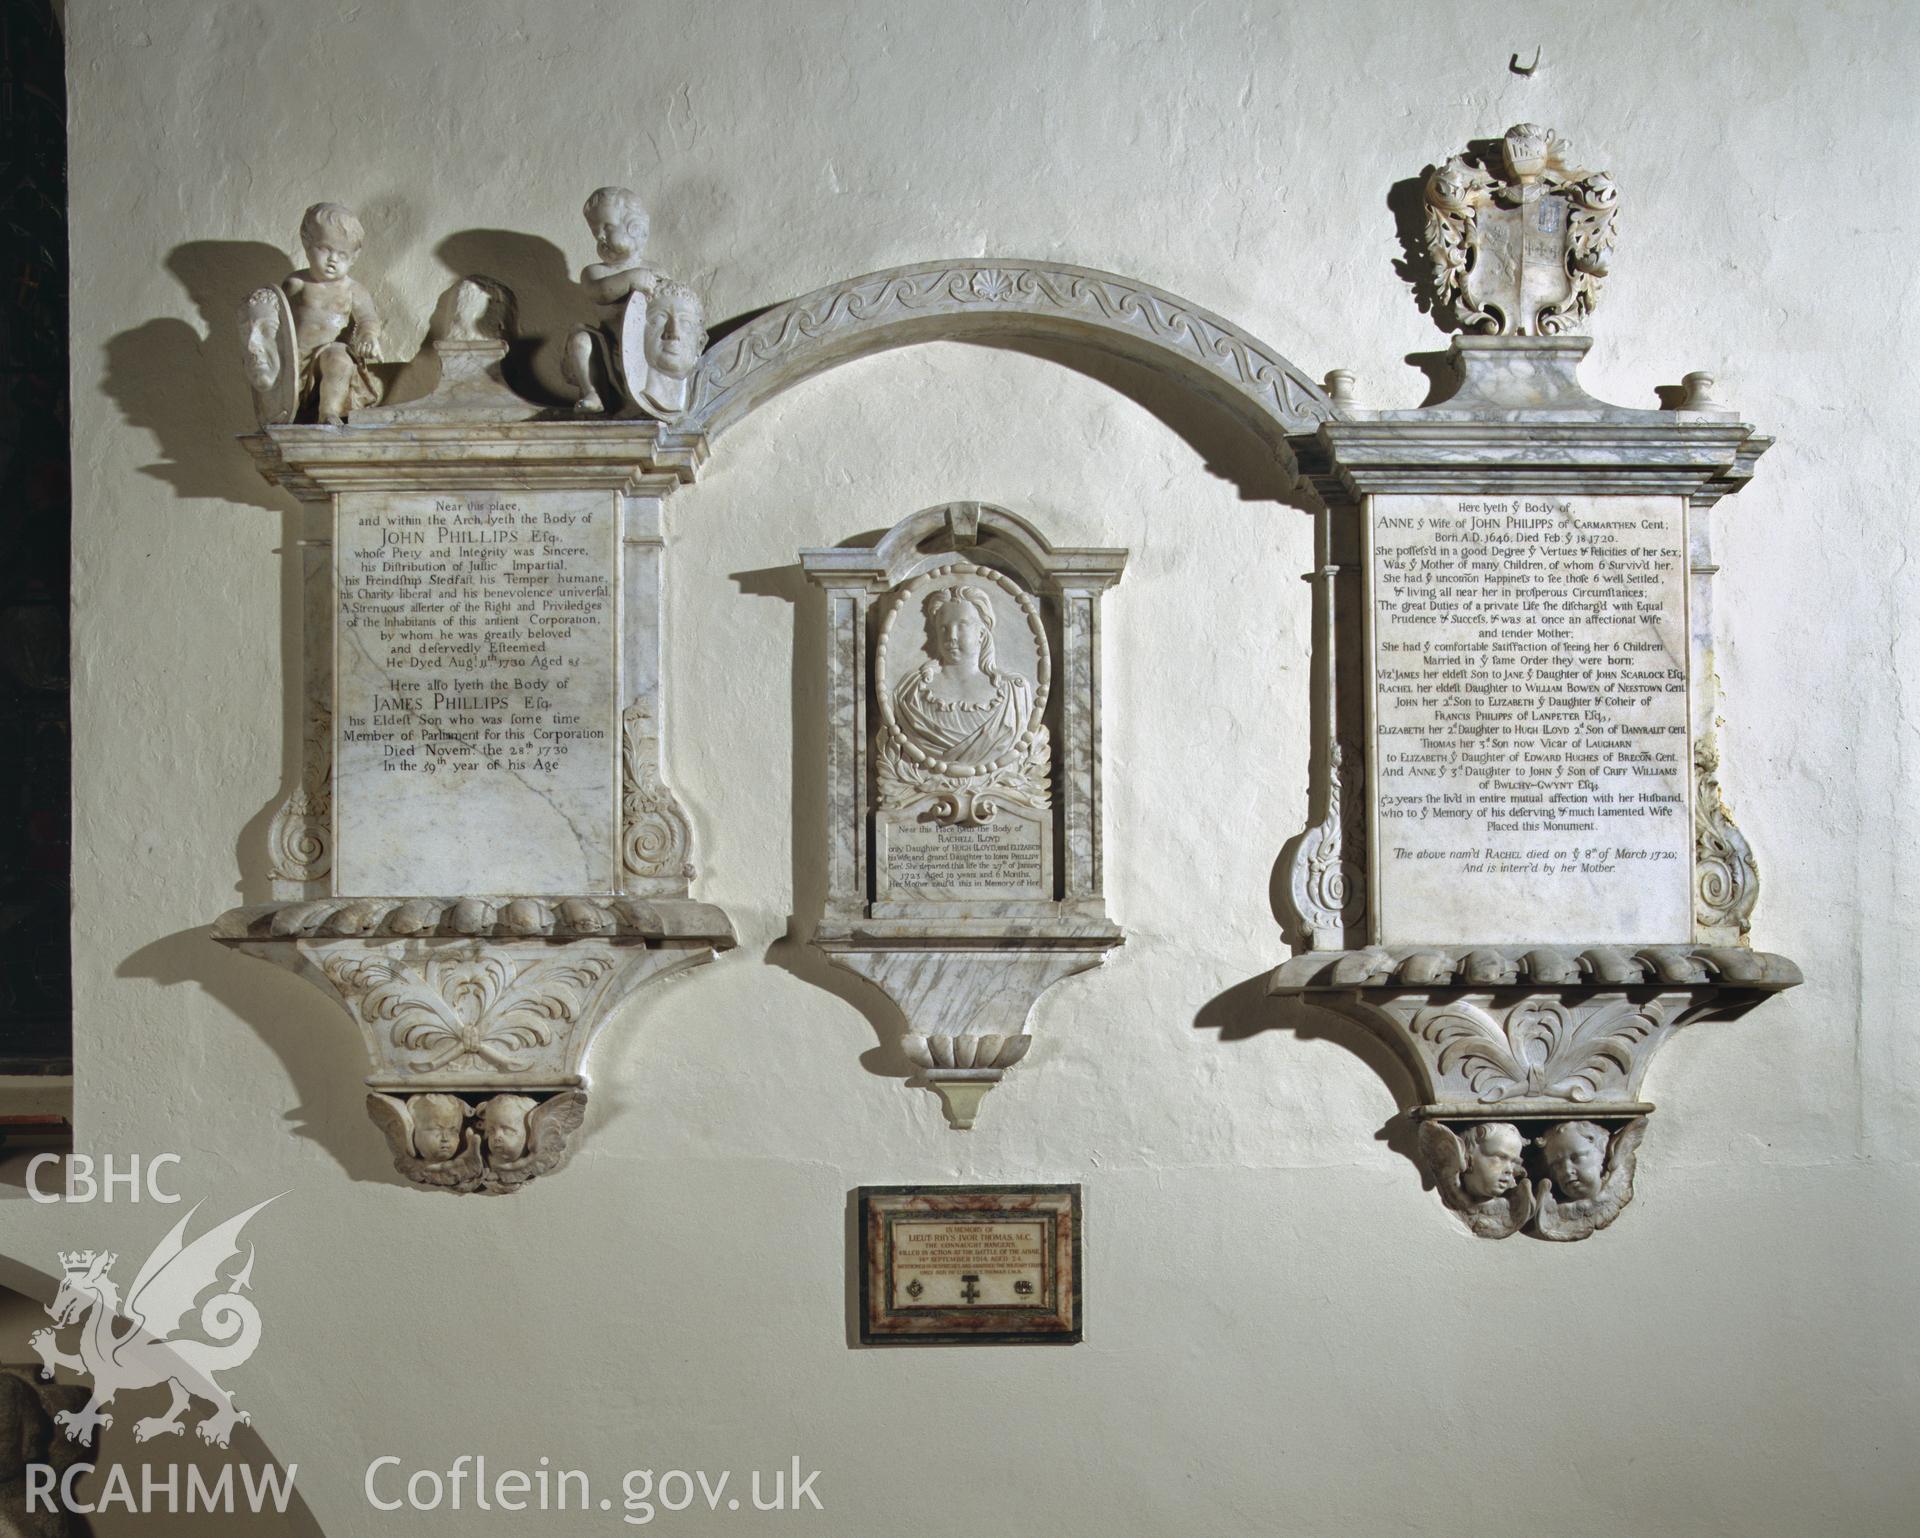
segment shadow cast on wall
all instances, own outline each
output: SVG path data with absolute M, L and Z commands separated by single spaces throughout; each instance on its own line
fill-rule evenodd
M 1427 1187 L 1431 1183 L 1418 1153 L 1413 1109 L 1422 1102 L 1413 1074 L 1391 1047 L 1378 1035 L 1360 1023 L 1294 998 L 1274 998 L 1267 993 L 1269 973 L 1263 972 L 1229 988 L 1202 1006 L 1193 1019 L 1194 1029 L 1216 1032 L 1222 1045 L 1246 1041 L 1268 1030 L 1286 1030 L 1301 1040 L 1326 1040 L 1352 1053 L 1378 1076 L 1395 1100 L 1397 1111 L 1376 1131 L 1375 1138 L 1415 1167 Z
M 845 1001 L 866 1019 L 878 1041 L 859 1058 L 864 1069 L 881 1078 L 904 1079 L 917 1070 L 899 1045 L 909 1026 L 901 1010 L 877 987 L 833 964 L 811 942 L 825 910 L 828 895 L 827 760 L 828 719 L 826 681 L 828 630 L 825 597 L 796 564 L 731 574 L 743 596 L 779 599 L 793 605 L 794 617 L 790 691 L 792 812 L 791 843 L 793 908 L 787 932 L 769 945 L 764 959 L 806 983 Z M 877 530 L 846 542 L 850 547 L 870 547 L 881 537 Z
M 234 447 L 233 436 L 251 431 L 255 423 L 252 399 L 241 370 L 235 316 L 238 305 L 254 288 L 277 285 L 289 271 L 288 257 L 278 248 L 260 242 L 194 241 L 173 248 L 165 262 L 199 313 L 201 330 L 179 318 L 158 318 L 114 335 L 106 342 L 101 387 L 128 424 L 154 434 L 161 458 L 141 472 L 165 483 L 179 499 L 215 499 L 278 512 L 287 505 L 255 473 L 250 461 Z
M 1294 488 L 1290 476 L 1253 431 L 1198 396 L 1181 381 L 1147 365 L 1091 348 L 1047 340 L 1014 338 L 992 344 L 968 340 L 963 345 L 990 346 L 1054 363 L 1110 388 L 1139 407 L 1183 441 L 1200 457 L 1208 473 L 1233 486 L 1242 502 L 1270 502 L 1310 513 L 1314 505 Z
M 1437 168 L 1429 163 L 1418 175 L 1392 183 L 1385 198 L 1385 205 L 1393 217 L 1396 237 L 1401 254 L 1392 264 L 1394 273 L 1407 287 L 1420 314 L 1435 318 L 1437 324 L 1443 323 L 1445 303 L 1438 286 L 1426 237 L 1426 183 Z
M 133 952 L 116 970 L 117 977 L 150 981 L 165 987 L 196 984 L 239 1021 L 245 1021 L 280 1060 L 300 1100 L 284 1117 L 294 1135 L 321 1147 L 354 1182 L 404 1186 L 408 1183 L 394 1170 L 381 1139 L 365 1114 L 366 1054 L 358 1032 L 336 1007 L 293 974 L 258 966 L 246 957 L 225 954 L 205 927 L 175 932 Z
M 563 250 L 547 239 L 513 231 L 494 229 L 469 229 L 449 235 L 435 247 L 435 254 L 449 270 L 452 280 L 474 275 L 488 276 L 506 285 L 514 295 L 520 337 L 511 342 L 502 373 L 513 389 L 528 401 L 551 408 L 571 402 L 559 368 L 567 336 L 576 325 L 589 321 L 578 287 L 568 270 Z

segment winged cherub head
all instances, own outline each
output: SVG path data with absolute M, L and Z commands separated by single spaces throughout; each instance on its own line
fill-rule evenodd
M 1510 1192 L 1521 1177 L 1524 1139 L 1517 1128 L 1509 1123 L 1481 1122 L 1463 1133 L 1466 1161 L 1461 1176 L 1461 1186 L 1468 1195 L 1479 1201 L 1487 1201 Z
M 1555 1124 L 1540 1140 L 1540 1146 L 1555 1187 L 1573 1200 L 1589 1200 L 1600 1195 L 1609 1142 L 1609 1133 L 1605 1127 L 1591 1121 L 1568 1121 Z
M 462 1132 L 468 1112 L 465 1102 L 450 1094 L 429 1093 L 414 1096 L 410 1106 L 413 1123 L 413 1143 L 416 1156 L 429 1163 L 443 1163 L 453 1159 L 460 1149 Z
M 515 1164 L 525 1157 L 529 1144 L 528 1117 L 537 1103 L 524 1095 L 504 1094 L 489 1099 L 480 1109 L 479 1121 L 485 1140 L 489 1162 L 495 1166 Z

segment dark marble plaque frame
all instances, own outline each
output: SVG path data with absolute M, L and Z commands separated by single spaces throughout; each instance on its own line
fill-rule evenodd
M 1081 1187 L 1076 1184 L 1039 1185 L 869 1186 L 855 1190 L 859 1337 L 862 1345 L 1008 1344 L 1077 1344 L 1083 1336 Z M 889 1277 L 893 1222 L 902 1216 L 921 1217 L 931 1215 L 966 1222 L 1029 1222 L 1038 1217 L 1047 1223 L 1043 1294 L 1034 1304 L 1005 1306 L 927 1306 L 897 1301 L 890 1293 Z

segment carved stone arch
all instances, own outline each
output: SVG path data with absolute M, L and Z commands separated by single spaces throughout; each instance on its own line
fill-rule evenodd
M 1064 264 L 1014 260 L 964 259 L 889 269 L 838 283 L 773 308 L 708 348 L 693 379 L 684 427 L 716 436 L 765 401 L 812 376 L 863 356 L 931 340 L 1048 341 L 1124 358 L 1183 380 L 1194 392 L 1254 430 L 1290 466 L 1289 434 L 1311 434 L 1336 411 L 1323 390 L 1295 365 L 1228 321 L 1170 293 L 1119 275 Z

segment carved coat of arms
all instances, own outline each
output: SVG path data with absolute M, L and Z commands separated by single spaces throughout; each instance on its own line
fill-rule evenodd
M 1613 243 L 1617 190 L 1607 173 L 1576 170 L 1569 166 L 1570 144 L 1539 125 L 1521 124 L 1506 131 L 1497 165 L 1465 155 L 1454 156 L 1431 174 L 1426 185 L 1426 232 L 1438 289 L 1465 327 L 1499 335 L 1549 335 L 1580 330 L 1595 303 Z

